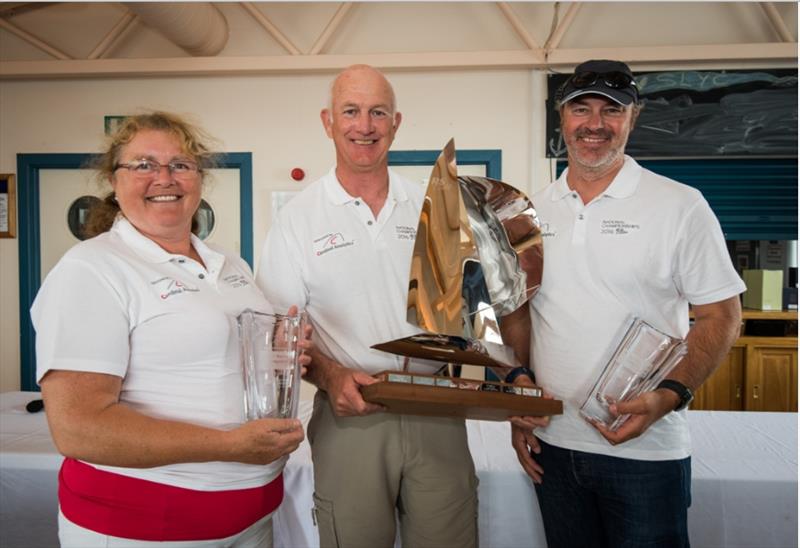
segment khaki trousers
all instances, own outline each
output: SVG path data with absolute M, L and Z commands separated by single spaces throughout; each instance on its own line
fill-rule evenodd
M 363 417 L 337 417 L 333 414 L 326 393 L 319 391 L 316 395 L 313 414 L 308 427 L 308 438 L 311 445 L 315 480 L 315 516 L 322 548 L 391 548 L 394 544 L 398 520 L 403 548 L 478 547 L 477 514 L 477 479 L 468 446 L 464 420 L 378 413 Z

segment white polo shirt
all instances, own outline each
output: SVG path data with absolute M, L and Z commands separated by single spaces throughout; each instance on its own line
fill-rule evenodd
M 376 220 L 367 204 L 361 198 L 350 196 L 341 185 L 333 170 L 313 183 L 281 209 L 266 238 L 256 276 L 257 283 L 277 310 L 286 310 L 292 303 L 305 308 L 313 322 L 317 343 L 325 353 L 345 366 L 371 374 L 384 370 L 400 370 L 404 358 L 369 348 L 374 344 L 420 333 L 421 329 L 406 322 L 409 272 L 419 215 L 424 197 L 424 188 L 389 171 L 389 194 Z M 412 360 L 410 370 L 432 372 L 435 366 Z
M 248 265 L 238 256 L 212 249 L 192 235 L 192 243 L 206 267 L 189 258 L 169 253 L 136 230 L 126 219 L 119 217 L 110 231 L 72 247 L 46 277 L 30 311 L 36 332 L 37 380 L 51 370 L 69 370 L 111 374 L 123 378 L 120 402 L 146 415 L 228 430 L 244 422 L 243 385 L 239 353 L 236 316 L 246 308 L 270 312 L 272 308 L 255 285 Z M 284 459 L 266 466 L 221 462 L 175 464 L 147 469 L 133 469 L 103 466 L 97 468 L 174 486 L 202 490 L 225 490 L 264 486 L 281 472 Z
M 531 354 L 537 382 L 565 404 L 564 415 L 553 417 L 548 428 L 537 429 L 537 436 L 554 445 L 570 449 L 644 460 L 682 459 L 690 454 L 690 440 L 684 412 L 669 414 L 650 427 L 644 435 L 614 448 L 578 415 L 578 409 L 602 371 L 621 336 L 628 317 L 635 316 L 674 336 L 685 337 L 689 329 L 688 303 L 699 305 L 721 301 L 745 291 L 745 287 L 732 265 L 718 221 L 700 191 L 645 170 L 627 155 L 623 167 L 605 192 L 587 204 L 566 185 L 566 170 L 557 181 L 535 195 L 533 202 L 542 225 L 544 248 L 544 267 L 542 285 L 530 304 L 532 324 Z

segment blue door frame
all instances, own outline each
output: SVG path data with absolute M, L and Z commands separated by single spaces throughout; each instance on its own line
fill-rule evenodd
M 458 165 L 484 165 L 486 170 L 486 176 L 491 178 L 500 180 L 502 171 L 502 151 L 498 149 L 487 149 L 483 150 L 456 150 L 456 161 Z M 388 157 L 389 165 L 434 165 L 441 152 L 436 150 L 415 150 L 413 151 L 390 151 Z
M 17 154 L 17 184 L 19 243 L 19 273 L 21 389 L 28 391 L 39 390 L 36 381 L 35 334 L 31 321 L 29 311 L 41 284 L 39 200 L 40 196 L 39 181 L 40 169 L 79 169 L 88 165 L 95 156 L 91 154 L 72 153 L 62 154 L 38 153 L 37 154 Z M 240 226 L 241 256 L 253 267 L 253 256 L 252 163 L 252 153 L 224 153 L 218 157 L 218 168 L 238 169 L 240 173 Z

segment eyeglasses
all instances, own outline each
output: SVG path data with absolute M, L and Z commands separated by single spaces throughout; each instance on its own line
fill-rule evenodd
M 167 168 L 170 174 L 177 179 L 183 180 L 195 178 L 201 169 L 196 162 L 188 160 L 174 160 L 165 165 L 152 160 L 142 159 L 126 163 L 119 163 L 114 166 L 114 171 L 123 168 L 128 170 L 136 177 L 140 179 L 148 179 L 157 176 L 160 172 L 161 168 Z
M 628 87 L 632 87 L 636 89 L 637 85 L 634 79 L 629 75 L 623 72 L 616 71 L 602 73 L 594 72 L 583 72 L 575 74 L 570 80 L 572 86 L 577 89 L 583 89 L 591 86 L 600 81 L 609 88 L 616 89 L 622 89 Z

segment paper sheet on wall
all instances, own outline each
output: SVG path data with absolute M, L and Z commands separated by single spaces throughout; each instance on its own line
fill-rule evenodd
M 0 232 L 9 232 L 9 196 L 6 192 L 0 195 Z

